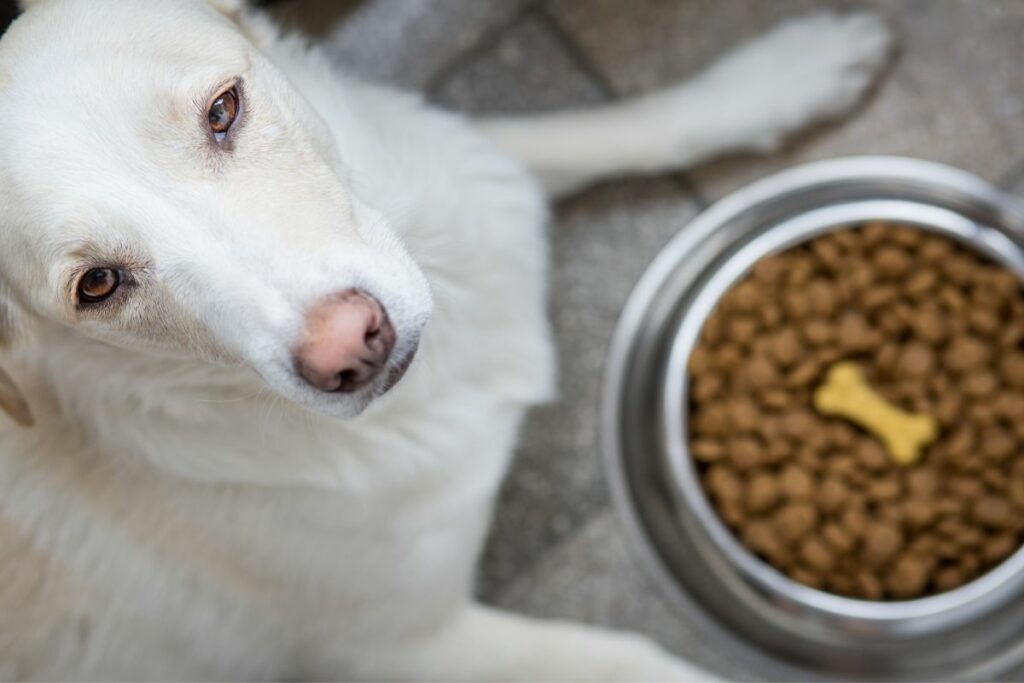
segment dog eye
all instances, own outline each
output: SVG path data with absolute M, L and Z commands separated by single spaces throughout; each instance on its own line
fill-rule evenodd
M 240 102 L 237 88 L 233 87 L 219 95 L 214 99 L 208 111 L 208 120 L 210 128 L 218 142 L 223 140 L 231 129 L 237 119 L 240 108 Z
M 85 304 L 93 304 L 100 303 L 110 298 L 120 287 L 123 277 L 121 271 L 113 268 L 95 268 L 86 272 L 79 281 L 77 289 L 79 302 Z

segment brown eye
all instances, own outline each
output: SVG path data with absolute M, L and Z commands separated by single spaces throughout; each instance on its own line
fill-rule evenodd
M 78 287 L 78 297 L 80 303 L 93 304 L 104 301 L 114 294 L 120 286 L 122 281 L 122 275 L 120 271 L 112 268 L 95 268 L 86 272 L 79 282 Z
M 236 88 L 231 88 L 216 97 L 210 107 L 208 114 L 208 121 L 211 130 L 218 141 L 223 140 L 237 119 L 239 111 L 239 96 Z

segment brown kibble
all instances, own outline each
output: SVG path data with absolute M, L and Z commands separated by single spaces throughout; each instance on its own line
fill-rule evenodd
M 869 471 L 878 472 L 889 469 L 892 465 L 892 461 L 882 445 L 876 439 L 868 437 L 864 437 L 857 443 L 855 451 L 858 462 Z
M 980 439 L 980 448 L 982 455 L 992 462 L 1002 463 L 1018 451 L 1017 441 L 1011 433 L 1005 429 L 998 427 L 992 427 L 983 432 Z
M 931 294 L 940 280 L 934 270 L 928 269 L 922 269 L 917 272 L 908 279 L 905 287 L 905 291 L 912 299 L 919 300 Z
M 776 410 L 783 409 L 791 405 L 793 401 L 792 395 L 784 389 L 770 389 L 760 393 L 760 399 L 763 406 Z
M 909 491 L 914 495 L 925 497 L 930 497 L 934 495 L 939 491 L 941 484 L 937 475 L 934 471 L 925 469 L 913 469 L 907 475 L 907 483 Z
M 799 500 L 811 497 L 814 491 L 814 478 L 803 469 L 795 465 L 791 465 L 783 469 L 779 479 L 779 485 L 784 496 L 792 500 Z
M 835 563 L 835 559 L 833 554 L 829 547 L 820 540 L 812 536 L 804 540 L 800 547 L 799 551 L 800 559 L 812 569 L 818 572 L 824 573 L 832 569 Z
M 869 600 L 880 600 L 884 596 L 882 584 L 876 576 L 871 572 L 862 570 L 858 572 L 854 579 L 858 591 L 859 597 Z
M 742 397 L 734 400 L 729 404 L 729 414 L 732 427 L 735 431 L 747 433 L 755 432 L 761 419 L 760 413 L 754 402 L 747 398 Z
M 817 505 L 825 512 L 831 514 L 837 512 L 845 505 L 851 495 L 848 487 L 840 478 L 832 476 L 825 479 L 818 490 L 817 497 Z
M 984 496 L 975 501 L 971 509 L 971 517 L 978 523 L 990 528 L 1012 528 L 1015 524 L 1015 513 L 1011 504 L 1004 499 L 993 496 Z
M 797 410 L 786 413 L 782 418 L 783 422 L 783 430 L 789 436 L 797 440 L 804 440 L 813 432 L 817 430 L 818 426 L 818 421 L 814 414 L 807 410 Z
M 936 262 L 945 259 L 949 254 L 953 252 L 953 244 L 947 240 L 931 236 L 927 236 L 920 246 L 919 253 L 923 261 Z
M 779 381 L 780 376 L 776 367 L 766 358 L 762 356 L 756 356 L 745 364 L 738 378 L 740 386 L 756 390 L 770 388 Z
M 727 326 L 727 333 L 732 341 L 745 346 L 749 345 L 755 337 L 758 332 L 760 327 L 758 319 L 752 315 L 738 315 L 729 319 Z
M 841 316 L 838 323 L 837 336 L 841 345 L 848 351 L 864 351 L 872 348 L 878 340 L 878 334 L 870 326 L 866 319 L 860 313 L 849 311 Z
M 974 265 L 970 259 L 958 255 L 950 257 L 939 264 L 948 279 L 957 285 L 964 286 L 969 284 L 973 278 L 975 269 Z
M 780 497 L 779 487 L 774 477 L 768 473 L 763 472 L 754 475 L 750 480 L 747 487 L 746 502 L 748 510 L 753 513 L 762 513 L 773 507 Z
M 954 394 L 951 393 L 943 395 L 939 400 L 934 410 L 935 417 L 938 419 L 942 426 L 948 428 L 958 423 L 961 417 L 963 406 L 961 400 Z
M 859 435 L 858 431 L 846 423 L 840 421 L 836 421 L 829 425 L 828 432 L 831 442 L 836 448 L 845 449 L 851 447 L 856 443 Z
M 808 316 L 811 310 L 811 304 L 806 292 L 797 289 L 793 289 L 786 292 L 783 297 L 782 305 L 785 312 L 792 320 L 800 320 Z
M 724 457 L 726 450 L 724 445 L 721 441 L 706 439 L 700 439 L 694 441 L 691 445 L 691 450 L 695 458 L 700 461 L 706 463 L 711 463 L 720 460 Z
M 795 388 L 806 387 L 815 383 L 821 372 L 821 366 L 816 360 L 810 360 L 802 363 L 792 370 L 787 377 L 787 384 L 791 387 Z
M 904 555 L 897 560 L 886 578 L 886 586 L 893 597 L 900 599 L 909 599 L 919 596 L 925 589 L 929 576 L 929 566 L 920 558 L 910 555 Z
M 759 441 L 751 437 L 738 437 L 731 440 L 728 445 L 727 451 L 729 461 L 739 470 L 749 470 L 761 464 L 762 460 L 763 446 Z
M 894 246 L 886 246 L 881 248 L 875 253 L 874 262 L 876 270 L 884 277 L 892 278 L 896 278 L 904 276 L 913 268 L 913 260 L 904 249 Z
M 983 427 L 995 424 L 998 420 L 998 414 L 994 406 L 990 401 L 978 400 L 970 406 L 968 412 L 969 418 L 973 423 Z M 981 461 L 971 458 L 971 462 L 975 463 L 980 467 Z
M 1008 492 L 1013 503 L 1018 508 L 1018 512 L 1024 511 L 1024 478 L 1015 477 L 1008 482 Z
M 994 398 L 992 407 L 999 416 L 1011 422 L 1024 421 L 1024 394 L 1012 391 L 1002 391 Z
M 1015 274 L 1001 268 L 990 268 L 986 271 L 988 276 L 986 285 L 990 291 L 995 291 L 1003 297 L 1009 299 L 1019 299 L 1021 295 L 1021 284 L 1018 278 Z
M 889 233 L 889 238 L 895 243 L 901 246 L 910 248 L 911 250 L 922 245 L 929 239 L 929 235 L 916 228 L 901 226 L 890 226 Z
M 738 283 L 721 299 L 721 310 L 745 313 L 753 313 L 757 311 L 763 300 L 763 294 L 758 284 L 752 281 Z M 766 267 L 759 264 L 754 269 L 755 274 Z
M 701 375 L 696 377 L 692 384 L 692 393 L 695 400 L 702 403 L 718 397 L 721 395 L 724 388 L 724 382 L 721 376 L 716 374 Z
M 934 308 L 928 308 L 918 312 L 909 323 L 918 339 L 933 346 L 941 345 L 949 338 L 949 327 L 944 315 Z
M 816 527 L 819 517 L 818 513 L 814 506 L 805 502 L 794 502 L 784 506 L 774 517 L 774 523 L 780 537 L 788 542 L 792 542 L 804 537 Z
M 783 315 L 780 307 L 773 304 L 764 304 L 759 312 L 759 317 L 764 328 L 770 329 L 775 327 L 781 323 L 783 319 Z
M 880 503 L 892 501 L 898 498 L 902 491 L 899 481 L 895 479 L 890 478 L 877 480 L 871 483 L 868 488 L 868 496 L 870 500 Z
M 744 525 L 740 533 L 742 542 L 753 551 L 765 557 L 770 561 L 780 565 L 788 565 L 790 561 L 790 552 L 779 538 L 772 526 L 764 520 L 755 519 Z
M 713 368 L 713 360 L 711 352 L 706 348 L 702 346 L 698 346 L 691 354 L 688 363 L 688 371 L 695 376 L 703 376 Z
M 882 566 L 899 553 L 903 545 L 903 535 L 897 526 L 890 524 L 875 522 L 866 529 L 864 536 L 864 560 L 870 565 L 876 567 Z
M 999 316 L 990 309 L 982 308 L 973 308 L 969 314 L 969 323 L 972 329 L 982 335 L 988 336 L 994 334 L 999 330 L 1001 323 Z
M 791 328 L 785 328 L 769 339 L 768 352 L 777 363 L 782 367 L 790 367 L 803 356 L 804 350 L 795 330 Z
M 958 562 L 957 565 L 963 573 L 970 575 L 976 574 L 981 568 L 981 560 L 978 555 L 971 553 L 965 553 L 961 552 L 957 557 Z
M 815 270 L 815 264 L 811 258 L 802 254 L 791 256 L 790 264 L 785 276 L 788 283 L 793 289 L 807 289 L 801 285 L 806 285 L 811 279 Z
M 873 247 L 877 246 L 889 238 L 892 228 L 891 224 L 881 221 L 869 221 L 862 227 L 860 232 L 864 246 Z
M 791 569 L 790 577 L 799 583 L 806 585 L 812 588 L 820 589 L 824 587 L 824 581 L 820 574 L 797 567 Z
M 987 541 L 982 548 L 982 555 L 985 561 L 990 564 L 994 564 L 1002 561 L 1011 555 L 1019 547 L 1019 542 L 1016 536 L 1012 534 L 1000 534 Z
M 947 482 L 947 488 L 949 492 L 962 499 L 973 500 L 982 496 L 985 492 L 984 485 L 976 478 L 972 476 L 956 475 L 951 475 Z
M 1013 320 L 1004 327 L 999 337 L 999 342 L 1001 346 L 1015 349 L 1020 348 L 1024 339 L 1024 321 L 1018 320 Z
M 835 335 L 835 331 L 832 325 L 824 319 L 810 319 L 801 327 L 801 332 L 805 341 L 812 345 L 818 346 L 827 344 L 833 341 Z
M 812 251 L 818 259 L 820 263 L 830 270 L 833 271 L 839 270 L 842 264 L 843 258 L 842 252 L 839 246 L 833 241 L 819 239 L 811 242 L 810 245 Z
M 759 283 L 774 285 L 784 276 L 788 267 L 785 257 L 781 255 L 774 255 L 765 257 L 756 262 L 751 270 L 752 280 L 748 283 L 742 283 L 734 288 L 734 291 L 744 284 L 749 285 L 744 292 L 744 296 L 749 296 L 753 303 L 751 310 L 756 307 L 758 302 L 761 298 Z
M 746 522 L 746 515 L 744 507 L 739 501 L 731 500 L 721 500 L 718 509 L 720 515 L 729 527 L 733 528 L 737 528 Z
M 938 298 L 941 304 L 949 311 L 953 313 L 959 313 L 965 310 L 968 305 L 967 299 L 959 289 L 953 286 L 946 286 L 940 290 Z
M 819 278 L 808 283 L 807 290 L 811 313 L 828 318 L 833 316 L 839 307 L 841 300 L 841 296 L 838 288 L 827 280 Z
M 913 529 L 918 530 L 925 528 L 932 524 L 936 517 L 937 511 L 933 503 L 927 499 L 910 499 L 904 505 L 904 518 L 908 526 Z
M 898 376 L 920 379 L 925 377 L 933 371 L 935 364 L 935 355 L 931 348 L 921 342 L 912 342 L 904 346 L 896 363 L 895 370 Z
M 842 527 L 838 523 L 832 522 L 825 525 L 822 531 L 822 537 L 827 544 L 836 552 L 844 554 L 852 551 L 855 545 L 855 539 Z
M 861 510 L 850 507 L 841 516 L 840 522 L 844 529 L 848 531 L 854 538 L 862 538 L 868 531 L 870 521 L 865 513 Z
M 861 296 L 859 302 L 862 307 L 871 313 L 890 305 L 899 300 L 900 296 L 900 292 L 895 286 L 887 285 L 876 285 L 865 290 Z
M 966 502 L 960 499 L 947 497 L 935 499 L 935 503 L 937 511 L 940 515 L 944 515 L 955 516 L 964 514 L 967 508 Z
M 972 427 L 965 425 L 955 431 L 944 441 L 946 450 L 952 457 L 958 458 L 970 455 L 974 449 L 975 439 L 975 433 Z
M 934 580 L 936 589 L 941 592 L 952 590 L 964 584 L 966 580 L 964 573 L 957 567 L 946 567 L 939 570 L 936 574 Z
M 704 484 L 714 497 L 720 500 L 739 500 L 743 494 L 744 489 L 741 478 L 729 468 L 723 465 L 714 465 L 708 471 L 704 479 Z
M 945 367 L 962 372 L 978 369 L 990 361 L 991 351 L 988 345 L 976 337 L 966 335 L 954 339 L 944 354 L 944 363 Z
M 1010 353 L 1003 357 L 1000 362 L 1000 370 L 1001 374 L 1010 385 L 1014 387 L 1020 388 L 1024 387 L 1024 354 L 1018 353 Z
M 971 374 L 965 378 L 961 386 L 966 394 L 974 398 L 981 398 L 990 396 L 997 391 L 999 385 L 998 381 L 993 373 L 984 371 L 980 371 Z
M 720 371 L 731 372 L 736 368 L 740 366 L 744 359 L 745 355 L 742 347 L 736 344 L 728 343 L 720 346 L 713 355 L 712 360 L 712 368 Z

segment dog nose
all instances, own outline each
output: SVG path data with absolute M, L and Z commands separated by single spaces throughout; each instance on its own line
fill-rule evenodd
M 382 372 L 395 344 L 395 332 L 384 309 L 375 299 L 360 291 L 351 290 L 328 298 L 309 311 L 301 340 L 295 355 L 298 372 L 311 385 L 324 392 L 352 393 L 367 385 Z

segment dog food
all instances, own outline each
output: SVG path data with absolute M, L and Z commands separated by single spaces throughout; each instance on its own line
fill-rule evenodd
M 932 416 L 920 414 L 908 414 L 893 406 L 870 388 L 858 366 L 852 362 L 839 362 L 827 371 L 825 382 L 814 392 L 813 403 L 818 412 L 824 415 L 838 415 L 868 430 L 883 443 L 894 460 L 901 464 L 913 464 L 919 457 L 923 448 L 932 442 L 938 434 L 938 424 Z
M 691 448 L 706 491 L 721 518 L 750 550 L 798 582 L 836 594 L 870 600 L 905 600 L 951 590 L 983 574 L 1012 554 L 1024 541 L 1024 294 L 1014 274 L 950 240 L 912 227 L 876 222 L 831 233 L 755 264 L 750 274 L 727 292 L 705 324 L 689 363 Z M 865 400 L 888 417 L 864 418 Z M 840 368 L 839 407 L 835 408 L 835 369 Z M 815 394 L 823 390 L 828 400 L 816 406 Z

